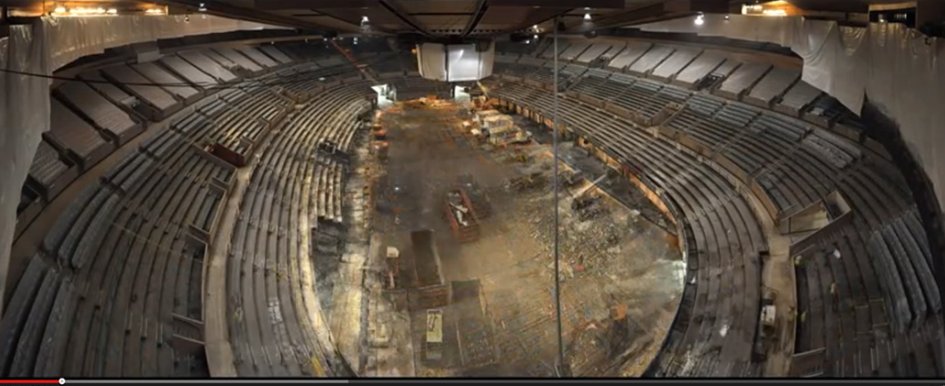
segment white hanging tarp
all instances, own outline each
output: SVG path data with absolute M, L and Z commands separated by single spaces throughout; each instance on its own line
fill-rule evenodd
M 682 18 L 637 26 L 646 31 L 688 33 L 778 44 L 790 48 L 804 60 L 803 80 L 835 97 L 852 111 L 860 113 L 866 97 L 899 125 L 902 136 L 913 156 L 923 168 L 932 183 L 939 205 L 945 204 L 945 156 L 937 149 L 945 147 L 945 88 L 945 40 L 927 37 L 903 25 L 895 23 L 873 23 L 866 27 L 843 27 L 832 21 L 810 20 L 799 17 L 776 17 L 704 15 L 704 22 L 697 26 L 693 18 Z
M 417 54 L 418 70 L 422 78 L 442 81 L 446 81 L 446 53 L 443 45 L 435 43 L 423 43 L 417 46 Z
M 53 70 L 84 56 L 101 53 L 107 48 L 157 40 L 240 30 L 255 30 L 280 28 L 257 23 L 219 17 L 203 14 L 187 16 L 183 15 L 151 16 L 144 15 L 109 17 L 63 17 L 59 18 L 47 17 L 43 18 L 42 28 L 46 31 L 46 40 Z
M 57 69 L 83 56 L 100 53 L 106 49 L 130 44 L 184 36 L 279 27 L 206 15 L 178 16 L 139 16 L 133 16 L 40 18 L 30 25 L 15 25 L 10 27 L 9 36 L 0 39 L 0 68 L 14 71 L 50 75 Z M 0 300 L 6 284 L 16 219 L 16 208 L 20 199 L 20 192 L 43 132 L 49 130 L 50 108 L 49 79 L 0 71 L 0 178 L 3 182 L 0 188 Z
M 0 182 L 0 255 L 0 300 L 7 283 L 7 277 L 10 255 L 16 223 L 16 210 L 21 197 L 20 192 L 29 170 L 35 152 L 41 140 L 41 134 L 49 129 L 50 116 L 49 79 L 15 74 L 0 71 Z M 48 68 L 45 51 L 41 43 L 42 37 L 34 34 L 34 27 L 27 25 L 15 25 L 10 27 L 8 37 L 0 39 L 0 68 L 14 71 L 31 72 Z
M 480 52 L 478 44 L 454 44 L 446 45 L 435 43 L 424 43 L 418 46 L 418 63 L 421 76 L 427 79 L 452 82 L 473 81 L 487 77 L 491 75 L 494 61 L 494 43 L 491 43 Z

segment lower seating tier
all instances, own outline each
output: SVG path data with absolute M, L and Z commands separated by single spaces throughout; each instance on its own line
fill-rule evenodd
M 795 375 L 860 376 L 932 376 L 945 374 L 941 367 L 943 335 L 941 300 L 931 270 L 932 266 L 927 237 L 915 210 L 912 194 L 899 171 L 886 160 L 861 149 L 859 144 L 810 126 L 801 120 L 766 111 L 742 118 L 724 111 L 739 104 L 726 101 L 726 107 L 709 107 L 692 97 L 688 106 L 666 123 L 682 147 L 640 133 L 631 123 L 603 114 L 575 99 L 582 90 L 574 87 L 561 102 L 561 115 L 567 126 L 622 162 L 662 197 L 667 206 L 678 211 L 677 221 L 686 241 L 689 273 L 681 307 L 666 347 L 651 367 L 653 375 L 749 375 L 758 372 L 757 364 L 725 359 L 719 353 L 750 354 L 752 345 L 719 345 L 719 330 L 706 329 L 704 307 L 732 295 L 741 297 L 746 289 L 721 291 L 713 279 L 729 273 L 713 267 L 713 259 L 702 255 L 723 245 L 739 247 L 721 252 L 723 262 L 745 252 L 744 243 L 722 242 L 718 235 L 743 234 L 738 228 L 717 217 L 725 203 L 738 197 L 724 181 L 712 189 L 703 185 L 712 179 L 704 175 L 718 169 L 706 158 L 695 167 L 668 168 L 675 163 L 695 162 L 695 152 L 706 152 L 730 160 L 743 184 L 757 182 L 764 197 L 776 205 L 771 216 L 786 215 L 819 201 L 837 191 L 850 202 L 853 221 L 796 258 L 798 313 Z M 491 95 L 548 117 L 551 96 L 538 94 L 523 83 L 505 82 L 490 86 Z M 757 272 L 748 297 L 757 300 L 760 270 L 743 263 L 740 272 Z M 680 140 L 687 135 L 703 145 L 694 149 Z M 687 187 L 686 182 L 695 179 L 704 186 Z M 632 145 L 639 140 L 649 141 L 650 145 Z M 733 283 L 729 277 L 721 283 Z

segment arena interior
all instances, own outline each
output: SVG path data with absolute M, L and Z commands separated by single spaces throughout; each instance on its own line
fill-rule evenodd
M 942 304 L 945 282 L 945 242 L 941 206 L 945 196 L 945 47 L 945 2 L 934 0 L 738 1 L 720 0 L 167 0 L 12 1 L 0 2 L 0 294 L 0 378 L 396 377 L 828 377 L 937 378 L 945 376 L 945 333 Z

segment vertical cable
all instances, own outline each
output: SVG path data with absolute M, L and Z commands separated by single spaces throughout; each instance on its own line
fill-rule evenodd
M 559 266 L 559 185 L 558 163 L 559 161 L 558 148 L 558 35 L 558 24 L 559 20 L 557 15 L 554 20 L 553 30 L 554 58 L 554 66 L 553 71 L 554 75 L 553 108 L 553 171 L 554 229 L 553 233 L 554 267 L 554 298 L 556 310 L 558 357 L 556 369 L 558 376 L 563 376 L 562 372 L 564 369 L 564 354 L 561 312 Z

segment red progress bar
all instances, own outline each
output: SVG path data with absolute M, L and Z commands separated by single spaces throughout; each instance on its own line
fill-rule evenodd
M 59 384 L 59 379 L 0 379 L 0 384 Z

